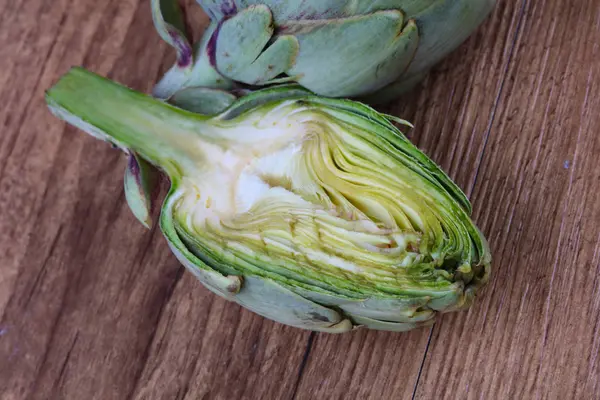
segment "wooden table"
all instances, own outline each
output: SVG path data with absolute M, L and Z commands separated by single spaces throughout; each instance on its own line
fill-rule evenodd
M 42 92 L 72 65 L 80 65 L 145 92 L 174 59 L 171 51 L 154 33 L 148 1 L 5 0 L 0 7 L 0 399 L 6 399 L 456 399 L 600 399 L 600 18 L 600 0 L 500 0 L 491 18 L 461 47 L 435 70 L 420 89 L 386 110 L 416 124 L 409 138 L 441 165 L 472 199 L 476 221 L 490 241 L 494 257 L 493 279 L 469 312 L 444 315 L 435 326 L 406 333 L 359 331 L 343 335 L 314 334 L 270 322 L 212 295 L 178 264 L 158 230 L 146 231 L 133 217 L 125 204 L 122 187 L 124 155 L 51 117 L 44 104 Z M 196 7 L 196 37 L 207 21 Z

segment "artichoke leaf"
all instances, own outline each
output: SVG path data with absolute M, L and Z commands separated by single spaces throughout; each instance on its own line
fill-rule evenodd
M 300 50 L 294 65 L 287 73 L 291 76 L 298 76 L 298 83 L 319 94 L 331 97 L 341 97 L 356 96 L 372 92 L 396 80 L 408 67 L 413 59 L 419 43 L 419 34 L 417 26 L 413 20 L 406 21 L 403 13 L 398 10 L 376 11 L 370 14 L 340 19 L 308 21 L 287 21 L 279 29 L 280 34 L 295 35 L 300 45 Z
M 193 60 L 192 55 L 192 47 L 185 33 L 185 25 L 182 13 L 178 1 L 168 0 L 151 0 L 151 8 L 153 21 L 156 29 L 161 38 L 176 50 L 177 54 L 177 67 L 183 69 L 188 69 L 192 67 Z
M 146 228 L 150 229 L 152 226 L 151 212 L 152 206 L 152 196 L 157 184 L 157 172 L 155 168 L 134 152 L 130 152 L 125 172 L 124 181 L 124 193 L 129 207 L 134 215 Z
M 229 19 L 224 20 L 216 33 L 217 37 L 214 49 L 214 56 L 217 68 L 221 74 L 231 79 L 253 85 L 260 83 L 265 84 L 279 75 L 291 68 L 295 61 L 299 46 L 298 41 L 293 36 L 287 35 L 277 37 L 270 44 L 274 31 L 274 27 L 270 9 L 262 4 L 248 7 Z
M 221 113 L 234 103 L 237 98 L 234 94 L 220 89 L 216 89 L 205 87 L 188 87 L 175 92 L 168 100 L 170 103 L 188 111 L 206 115 L 213 115 Z
M 497 0 L 432 0 L 426 6 L 419 0 L 411 0 L 416 5 L 407 5 L 405 9 L 409 15 L 414 15 L 419 25 L 423 27 L 419 45 L 413 61 L 407 70 L 399 79 L 380 90 L 371 93 L 362 99 L 374 104 L 387 102 L 412 89 L 423 79 L 432 68 L 465 41 L 490 13 Z
M 209 52 L 212 37 L 219 24 L 217 23 L 212 23 L 207 27 L 201 40 L 194 45 L 193 52 L 194 64 L 189 68 L 182 68 L 177 64 L 173 65 L 161 78 L 156 84 L 152 91 L 152 95 L 160 99 L 167 99 L 173 96 L 178 92 L 186 88 L 196 88 L 200 87 L 224 90 L 229 90 L 236 89 L 236 83 L 222 75 L 218 72 Z
M 433 320 L 429 320 L 421 322 L 397 322 L 383 321 L 360 316 L 355 316 L 354 320 L 357 325 L 370 329 L 385 331 L 401 332 L 405 332 L 413 330 L 422 327 L 431 326 L 434 322 Z

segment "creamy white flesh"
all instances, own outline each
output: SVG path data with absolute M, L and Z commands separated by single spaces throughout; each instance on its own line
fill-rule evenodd
M 175 215 L 182 228 L 208 247 L 220 253 L 260 259 L 263 264 L 307 274 L 315 273 L 323 277 L 343 277 L 359 286 L 396 281 L 406 275 L 407 267 L 420 263 L 440 264 L 440 254 L 428 254 L 429 243 L 443 243 L 448 239 L 439 222 L 444 216 L 435 202 L 445 200 L 431 193 L 418 175 L 354 132 L 358 128 L 291 102 L 282 104 L 265 114 L 261 111 L 232 123 L 223 122 L 221 126 L 205 133 L 218 139 L 212 144 L 189 144 L 201 155 L 197 170 L 182 178 L 177 194 L 173 198 Z M 415 278 L 436 281 L 430 275 Z

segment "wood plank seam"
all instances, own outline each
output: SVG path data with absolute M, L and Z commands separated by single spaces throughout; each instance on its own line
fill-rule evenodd
M 297 377 L 294 386 L 291 398 L 292 400 L 296 399 L 298 390 L 304 371 L 314 340 L 315 336 L 315 332 L 310 332 L 309 336 L 304 354 L 299 366 Z

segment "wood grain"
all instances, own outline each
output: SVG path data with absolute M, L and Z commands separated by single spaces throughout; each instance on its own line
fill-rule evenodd
M 539 1 L 527 3 L 514 57 L 494 121 L 473 195 L 476 218 L 489 237 L 495 257 L 495 273 L 489 288 L 476 306 L 467 313 L 445 317 L 435 329 L 417 392 L 417 398 L 495 398 L 600 399 L 599 366 L 600 290 L 599 286 L 600 258 L 600 161 L 600 120 L 596 117 L 600 106 L 600 1 L 567 2 Z
M 416 124 L 408 137 L 442 166 L 472 199 L 475 219 L 490 240 L 495 260 L 492 280 L 471 311 L 443 316 L 434 327 L 403 334 L 363 331 L 338 336 L 310 333 L 273 323 L 212 295 L 177 263 L 157 229 L 147 231 L 137 223 L 125 205 L 122 188 L 123 156 L 109 147 L 57 121 L 45 110 L 43 92 L 72 65 L 81 65 L 145 92 L 173 60 L 173 55 L 153 31 L 148 0 L 67 1 L 17 0 L 0 3 L 0 180 L 0 399 L 351 399 L 562 398 L 600 399 L 600 161 L 600 98 L 600 0 L 500 0 L 492 16 L 464 45 L 438 66 L 421 87 L 385 109 Z M 206 26 L 206 17 L 187 0 L 195 38 Z

